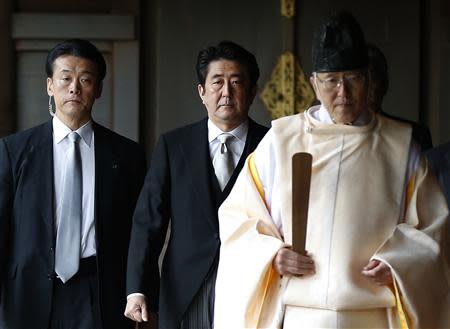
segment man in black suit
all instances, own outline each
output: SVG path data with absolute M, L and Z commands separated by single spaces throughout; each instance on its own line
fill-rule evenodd
M 225 41 L 199 52 L 196 68 L 199 80 L 198 91 L 209 117 L 162 135 L 154 151 L 150 169 L 146 177 L 134 216 L 128 263 L 127 282 L 128 301 L 125 315 L 139 322 L 148 320 L 149 313 L 159 313 L 159 328 L 212 328 L 214 289 L 219 253 L 219 242 L 217 210 L 230 191 L 247 157 L 255 148 L 268 129 L 259 125 L 248 117 L 248 111 L 256 94 L 259 71 L 255 56 L 233 42 Z M 161 270 L 161 283 L 158 267 L 158 258 L 162 250 L 169 223 L 171 228 L 170 237 Z
M 384 116 L 389 118 L 410 124 L 412 127 L 412 134 L 414 141 L 418 143 L 422 151 L 426 151 L 432 147 L 432 140 L 430 132 L 427 126 L 417 122 L 394 116 L 386 112 L 382 108 L 382 103 L 384 98 L 387 93 L 389 85 L 388 65 L 387 60 L 383 53 L 376 45 L 368 43 L 367 47 L 369 59 L 369 64 L 368 69 L 370 82 L 369 95 L 368 97 L 370 109 L 376 113 L 379 113 Z
M 447 142 L 429 150 L 425 152 L 430 168 L 434 171 L 437 176 L 439 180 L 440 185 L 445 195 L 448 207 L 450 207 L 450 142 Z M 446 254 L 448 263 L 450 263 L 450 245 L 446 247 Z M 449 240 L 450 238 L 450 225 L 447 225 L 447 229 L 446 233 Z
M 447 203 L 450 207 L 450 142 L 447 142 L 432 149 L 428 150 L 425 154 L 428 160 L 430 166 L 436 174 L 439 180 L 446 197 Z
M 106 65 L 103 57 L 96 47 L 84 40 L 75 39 L 62 42 L 49 52 L 46 65 L 49 108 L 53 118 L 46 123 L 0 140 L 0 280 L 1 285 L 0 328 L 10 329 L 129 328 L 134 324 L 123 316 L 127 254 L 133 212 L 145 174 L 145 155 L 137 144 L 99 125 L 92 120 L 91 113 L 94 102 L 101 95 L 103 79 L 106 73 Z M 54 97 L 55 112 L 51 104 Z

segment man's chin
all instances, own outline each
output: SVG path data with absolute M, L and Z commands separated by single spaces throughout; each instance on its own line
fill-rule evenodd
M 62 110 L 60 111 L 64 116 L 73 117 L 85 117 L 89 112 L 85 107 L 80 104 L 77 106 L 64 106 Z
M 334 122 L 340 124 L 346 124 L 351 123 L 356 120 L 357 117 L 351 113 L 345 112 L 335 111 L 332 116 L 333 123 Z

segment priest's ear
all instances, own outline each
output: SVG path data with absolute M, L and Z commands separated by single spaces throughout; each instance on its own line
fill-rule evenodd
M 318 89 L 317 81 L 313 73 L 309 80 L 312 87 L 315 93 L 317 100 L 320 100 L 318 101 L 322 102 L 319 88 Z

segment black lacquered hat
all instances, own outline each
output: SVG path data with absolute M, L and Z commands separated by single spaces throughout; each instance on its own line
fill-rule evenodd
M 331 72 L 351 70 L 362 68 L 368 66 L 368 58 L 366 42 L 363 33 L 359 24 L 353 16 L 347 12 L 334 12 L 324 19 L 315 31 L 313 40 L 312 53 L 312 63 L 314 72 Z

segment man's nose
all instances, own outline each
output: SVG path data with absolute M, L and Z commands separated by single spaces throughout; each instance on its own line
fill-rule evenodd
M 223 85 L 222 92 L 222 96 L 225 97 L 229 97 L 231 94 L 231 86 L 230 82 L 225 81 L 225 83 Z
M 338 89 L 338 96 L 346 96 L 348 94 L 349 90 L 348 88 L 349 88 L 347 81 L 344 79 L 343 78 L 340 82 Z
M 79 94 L 81 91 L 80 87 L 80 82 L 76 79 L 74 79 L 70 85 L 70 93 L 73 94 Z

